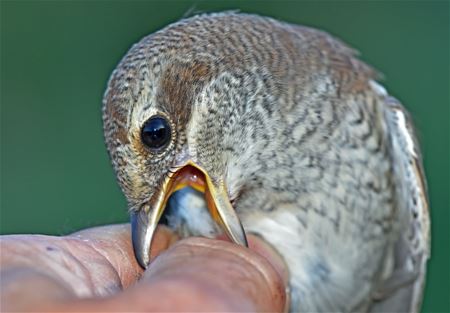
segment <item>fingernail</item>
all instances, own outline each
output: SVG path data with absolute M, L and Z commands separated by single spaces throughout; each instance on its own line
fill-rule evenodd
M 289 270 L 287 265 L 285 261 L 282 257 L 276 250 L 273 246 L 268 243 L 261 237 L 255 234 L 250 234 L 246 237 L 248 238 L 249 248 L 264 257 L 274 268 L 283 281 L 285 287 L 286 301 L 285 305 L 284 312 L 289 312 L 290 303 Z

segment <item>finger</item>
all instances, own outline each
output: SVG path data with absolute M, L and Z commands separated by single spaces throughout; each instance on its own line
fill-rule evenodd
M 248 240 L 249 248 L 265 258 L 273 267 L 277 272 L 280 277 L 286 286 L 287 286 L 289 279 L 289 273 L 287 265 L 285 261 L 273 247 L 259 236 L 252 234 L 248 234 Z
M 256 235 L 251 234 L 247 236 L 248 238 L 249 248 L 264 257 L 272 266 L 276 271 L 281 279 L 285 288 L 285 299 L 284 312 L 290 312 L 290 304 L 289 273 L 288 267 L 285 261 L 277 251 L 269 244 L 260 237 Z
M 285 283 L 287 286 L 289 278 L 289 274 L 287 265 L 284 260 L 274 248 L 257 234 L 247 234 L 248 247 L 262 256 L 267 259 L 277 272 Z M 220 240 L 231 242 L 231 241 L 226 235 L 221 235 L 216 238 Z
M 279 312 L 283 311 L 286 300 L 284 290 L 285 283 L 278 273 L 286 273 L 282 260 L 272 249 L 258 238 L 249 235 L 250 247 L 256 250 L 259 254 L 237 245 L 222 241 L 197 238 L 192 238 L 179 242 L 156 258 L 141 281 L 124 292 L 109 298 L 84 300 L 68 299 L 61 301 L 56 301 L 40 307 L 46 310 L 67 311 L 216 311 L 239 311 L 251 312 L 262 311 Z M 88 238 L 99 238 L 93 234 L 89 234 Z
M 10 310 L 21 310 L 38 309 L 43 305 L 50 304 L 62 298 L 66 300 L 80 298 L 110 295 L 133 283 L 142 272 L 135 259 L 131 246 L 129 225 L 113 225 L 84 230 L 66 237 L 60 237 L 37 235 L 12 235 L 0 237 L 1 290 L 2 302 Z M 156 254 L 167 248 L 174 237 L 171 232 L 166 229 L 159 229 L 155 237 L 155 250 Z M 19 299 L 28 299 L 29 301 L 15 301 Z
M 264 257 L 250 250 L 228 242 L 201 238 L 191 238 L 178 242 L 155 259 L 140 282 L 123 293 L 113 298 L 102 302 L 97 309 L 104 310 L 112 309 L 134 311 L 239 311 L 254 312 L 259 311 L 282 312 L 285 306 L 285 283 L 276 270 L 269 262 L 267 258 L 276 259 L 267 247 L 259 244 L 259 238 L 252 239 L 257 250 L 268 256 Z
M 133 250 L 131 240 L 131 228 L 129 224 L 121 224 L 117 225 L 112 225 L 96 227 L 83 230 L 70 235 L 67 239 L 76 239 L 70 244 L 81 244 L 93 249 L 100 254 L 104 259 L 108 261 L 117 274 L 123 288 L 125 288 L 134 283 L 142 274 L 143 270 L 137 262 Z M 166 227 L 160 225 L 156 231 L 152 246 L 152 259 L 165 250 L 173 243 L 177 240 L 177 236 Z M 101 276 L 98 266 L 88 259 L 84 262 L 89 272 L 97 276 Z

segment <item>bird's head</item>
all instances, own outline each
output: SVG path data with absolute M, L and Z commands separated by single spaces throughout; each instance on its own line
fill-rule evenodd
M 137 258 L 144 267 L 148 264 L 152 236 L 170 195 L 175 191 L 186 186 L 190 186 L 205 193 L 205 198 L 211 215 L 233 241 L 245 245 L 246 237 L 238 217 L 232 205 L 232 201 L 259 170 L 260 164 L 254 160 L 256 154 L 271 136 L 271 106 L 273 99 L 280 90 L 276 77 L 269 65 L 261 65 L 263 51 L 258 51 L 257 43 L 252 42 L 251 34 L 239 32 L 246 23 L 250 24 L 253 20 L 225 14 L 216 16 L 202 16 L 179 22 L 143 39 L 128 52 L 111 76 L 104 99 L 103 118 L 106 143 L 120 185 L 128 201 L 132 221 L 133 243 Z M 276 56 L 265 55 L 274 62 L 279 62 Z

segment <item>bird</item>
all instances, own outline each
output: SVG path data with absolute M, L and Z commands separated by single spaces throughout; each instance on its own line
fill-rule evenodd
M 272 245 L 284 260 L 289 271 L 289 311 L 295 312 L 420 312 L 428 262 L 430 255 L 430 224 L 426 182 L 419 145 L 410 114 L 379 82 L 381 76 L 376 70 L 359 59 L 358 52 L 342 41 L 324 31 L 253 14 L 228 11 L 194 15 L 177 21 L 145 37 L 131 47 L 111 74 L 103 99 L 102 116 L 105 142 L 118 183 L 126 198 L 131 222 L 133 246 L 137 260 L 145 269 L 149 264 L 153 234 L 158 224 L 164 223 L 184 237 L 225 235 L 234 243 L 247 246 L 247 234 L 256 234 Z

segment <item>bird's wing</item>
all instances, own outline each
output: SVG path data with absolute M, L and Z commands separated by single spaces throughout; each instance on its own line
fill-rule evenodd
M 386 95 L 386 117 L 392 145 L 392 155 L 397 188 L 396 192 L 397 206 L 400 211 L 400 216 L 406 217 L 401 236 L 395 246 L 393 272 L 387 280 L 379 288 L 380 300 L 373 303 L 371 312 L 419 312 L 422 301 L 426 274 L 426 264 L 430 254 L 430 225 L 427 189 L 419 147 L 409 115 L 400 103 L 396 99 Z

